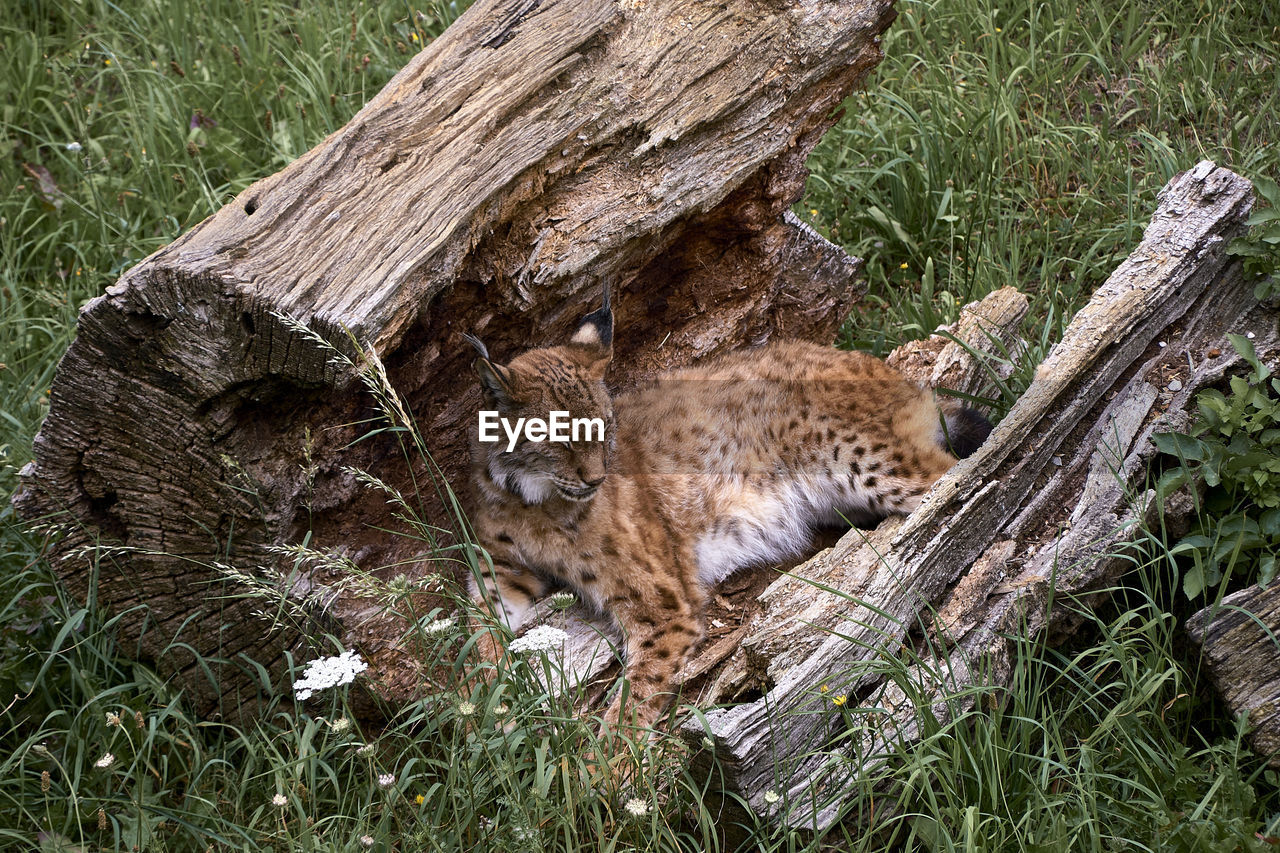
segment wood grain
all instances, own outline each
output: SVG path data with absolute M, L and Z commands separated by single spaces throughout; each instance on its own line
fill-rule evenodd
M 1010 637 L 1070 628 L 1070 608 L 1052 606 L 1070 600 L 1077 607 L 1133 564 L 1124 551 L 1141 522 L 1154 523 L 1157 508 L 1145 488 L 1151 433 L 1188 426 L 1195 392 L 1241 366 L 1225 339 L 1226 332 L 1253 329 L 1261 352 L 1277 352 L 1275 315 L 1259 306 L 1223 248 L 1240 230 L 1253 200 L 1249 182 L 1226 170 L 1203 162 L 1166 185 L 1142 242 L 1082 309 L 1037 372 L 1036 378 L 979 452 L 956 465 L 912 516 L 887 521 L 873 531 L 852 531 L 835 546 L 777 581 L 760 597 L 764 608 L 745 632 L 745 665 L 762 692 L 759 699 L 685 721 L 680 730 L 692 747 L 712 742 L 701 754 L 706 767 L 713 752 L 732 787 L 756 809 L 798 826 L 823 829 L 837 816 L 851 779 L 885 760 L 891 744 L 916 737 L 921 712 L 945 718 L 972 702 L 972 685 L 999 685 L 1008 677 Z M 878 708 L 862 738 L 835 748 L 828 744 L 843 723 L 830 698 L 838 694 L 862 709 Z M 906 671 L 911 693 L 885 671 Z M 906 652 L 906 668 L 885 665 Z M 782 795 L 782 806 L 764 800 L 769 791 Z M 1188 513 L 1189 506 L 1164 508 L 1167 514 Z

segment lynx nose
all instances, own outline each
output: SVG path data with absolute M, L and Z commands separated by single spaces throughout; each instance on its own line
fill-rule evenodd
M 596 488 L 604 481 L 605 477 L 602 475 L 596 478 L 590 478 L 583 472 L 579 470 L 579 477 L 585 486 L 591 488 Z

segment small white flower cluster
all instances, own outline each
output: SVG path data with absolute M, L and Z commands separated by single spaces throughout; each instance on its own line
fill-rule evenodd
M 357 674 L 367 669 L 367 665 L 354 650 L 348 650 L 337 656 L 317 659 L 307 664 L 302 677 L 293 684 L 297 701 L 304 701 L 309 698 L 316 692 L 340 685 L 351 683 Z
M 112 753 L 108 752 L 95 762 L 95 767 L 99 769 L 106 769 L 112 766 L 115 762 L 115 757 Z
M 623 809 L 632 817 L 637 819 L 645 816 L 649 812 L 650 808 L 648 802 L 638 797 L 633 797 L 626 802 Z
M 577 602 L 577 597 L 574 593 L 566 591 L 558 591 L 550 596 L 548 600 L 550 605 L 553 609 L 560 610 L 567 609 Z
M 445 618 L 435 620 L 426 625 L 423 629 L 425 635 L 431 637 L 436 637 L 448 635 L 454 630 L 454 620 Z
M 379 773 L 376 778 L 378 788 L 387 789 L 394 785 L 396 780 L 395 774 L 391 773 Z
M 561 629 L 546 625 L 541 625 L 532 629 L 523 636 L 515 640 L 509 645 L 508 650 L 514 654 L 529 652 L 548 652 L 560 649 L 568 637 L 567 633 Z

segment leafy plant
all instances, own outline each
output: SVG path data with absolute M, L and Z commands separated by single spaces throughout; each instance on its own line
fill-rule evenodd
M 1245 223 L 1250 229 L 1247 233 L 1235 239 L 1227 248 L 1227 253 L 1242 258 L 1245 275 L 1260 279 L 1255 288 L 1255 296 L 1260 300 L 1271 299 L 1280 296 L 1280 282 L 1275 275 L 1280 266 L 1280 186 L 1273 180 L 1263 177 L 1254 180 L 1255 191 L 1269 205 L 1254 211 Z
M 1248 569 L 1248 581 L 1255 577 L 1264 585 L 1274 580 L 1280 544 L 1280 381 L 1258 358 L 1252 342 L 1242 335 L 1228 335 L 1231 345 L 1252 368 L 1248 375 L 1231 377 L 1229 396 L 1216 389 L 1205 390 L 1196 397 L 1200 418 L 1192 434 L 1160 433 L 1152 438 L 1159 451 L 1178 457 L 1179 465 L 1163 474 L 1158 487 L 1162 496 L 1191 483 L 1203 482 L 1207 489 L 1198 522 L 1192 531 L 1169 549 L 1171 556 L 1187 555 L 1193 563 L 1183 576 L 1183 590 L 1187 597 L 1195 600 L 1207 590 L 1216 589 L 1241 566 Z

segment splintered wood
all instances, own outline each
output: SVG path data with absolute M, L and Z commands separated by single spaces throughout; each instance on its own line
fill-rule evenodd
M 1166 185 L 1142 242 L 1075 318 L 1028 388 L 979 452 L 955 466 L 919 510 L 906 519 L 890 519 L 873 531 L 850 531 L 837 545 L 777 580 L 761 597 L 762 611 L 745 627 L 740 660 L 759 698 L 682 722 L 681 733 L 707 765 L 714 752 L 727 781 L 755 808 L 794 825 L 822 829 L 836 817 L 850 779 L 886 761 L 895 744 L 916 738 L 922 712 L 944 719 L 973 702 L 974 686 L 998 687 L 1009 677 L 1011 637 L 1071 628 L 1071 609 L 1119 577 L 1133 562 L 1125 551 L 1143 523 L 1156 524 L 1157 508 L 1146 479 L 1154 432 L 1188 429 L 1197 392 L 1242 367 L 1224 334 L 1251 330 L 1259 353 L 1272 358 L 1277 350 L 1276 317 L 1258 305 L 1224 248 L 1241 230 L 1253 197 L 1247 180 L 1203 162 Z M 860 738 L 836 740 L 848 727 L 833 696 L 858 709 L 865 726 Z M 1190 512 L 1190 502 L 1163 508 L 1166 524 Z

